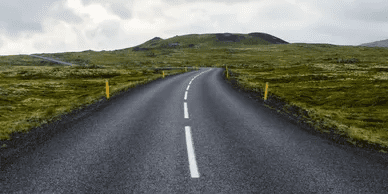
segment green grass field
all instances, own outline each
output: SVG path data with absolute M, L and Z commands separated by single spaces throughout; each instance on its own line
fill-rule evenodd
M 380 48 L 341 46 L 322 44 L 271 44 L 263 40 L 255 39 L 231 43 L 216 42 L 214 35 L 188 35 L 146 42 L 138 47 L 149 49 L 145 51 L 135 51 L 131 48 L 113 51 L 96 52 L 92 51 L 45 54 L 41 55 L 81 65 L 77 67 L 68 67 L 57 65 L 27 56 L 8 56 L 0 57 L 0 90 L 1 94 L 0 125 L 0 139 L 7 139 L 13 131 L 27 131 L 32 127 L 50 121 L 51 118 L 102 98 L 105 94 L 105 79 L 109 79 L 112 93 L 160 78 L 162 76 L 160 71 L 154 71 L 159 67 L 189 67 L 198 65 L 204 67 L 228 67 L 230 78 L 236 80 L 240 87 L 256 93 L 258 97 L 263 98 L 265 82 L 269 82 L 269 99 L 281 99 L 283 104 L 281 111 L 293 114 L 314 124 L 317 131 L 328 133 L 328 128 L 333 129 L 339 134 L 348 135 L 348 141 L 355 144 L 360 140 L 388 148 L 388 127 L 386 121 L 388 117 L 388 98 L 385 94 L 388 88 L 388 48 Z M 184 69 L 165 70 L 166 75 L 178 73 L 183 73 Z M 170 48 L 167 44 L 179 42 L 180 46 Z M 268 103 L 268 107 L 275 108 Z
M 320 123 L 314 127 L 323 133 L 329 133 L 329 129 L 335 129 L 336 133 L 348 136 L 348 141 L 355 144 L 359 141 L 366 141 L 370 144 L 381 145 L 388 148 L 388 127 L 387 123 L 388 115 L 388 98 L 385 94 L 388 88 L 388 67 L 387 63 L 388 55 L 388 48 L 373 48 L 325 45 L 297 44 L 289 44 L 266 47 L 237 49 L 245 52 L 234 54 L 233 58 L 239 58 L 252 59 L 248 62 L 229 63 L 228 67 L 241 87 L 257 93 L 260 98 L 264 96 L 265 83 L 269 82 L 269 96 L 275 96 L 279 98 L 285 103 L 282 107 L 283 112 L 294 114 L 313 124 Z
M 62 115 L 90 104 L 106 98 L 106 80 L 109 80 L 109 92 L 111 97 L 120 92 L 126 90 L 162 77 L 164 72 L 165 76 L 171 75 L 179 73 L 184 73 L 185 69 L 178 69 L 166 70 L 152 68 L 146 65 L 137 66 L 117 65 L 100 65 L 74 66 L 60 65 L 27 56 L 4 56 L 0 58 L 1 63 L 0 70 L 0 140 L 10 139 L 10 135 L 14 132 L 27 132 L 32 128 L 57 119 Z M 191 71 L 190 67 L 187 71 Z

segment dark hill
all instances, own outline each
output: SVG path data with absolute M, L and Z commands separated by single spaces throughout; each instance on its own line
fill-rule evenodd
M 228 46 L 251 45 L 258 45 L 281 44 L 288 44 L 288 42 L 274 36 L 264 33 L 255 32 L 247 34 L 229 33 L 202 34 L 189 34 L 180 36 L 176 36 L 166 39 L 155 37 L 142 44 L 132 48 L 133 51 L 145 51 L 150 49 L 163 48 L 192 48 L 207 47 Z
M 358 46 L 374 47 L 388 47 L 388 39 L 384 40 L 378 41 L 367 43 L 365 43 Z
M 248 34 L 250 36 L 260 38 L 271 43 L 276 44 L 289 44 L 289 43 L 281 39 L 271 35 L 265 33 L 261 33 L 256 32 Z
M 154 38 L 149 41 L 152 41 L 163 40 L 159 37 L 154 37 Z

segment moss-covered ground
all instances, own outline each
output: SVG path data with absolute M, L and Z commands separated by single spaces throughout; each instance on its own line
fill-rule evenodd
M 21 55 L 0 57 L 0 139 L 8 138 L 13 131 L 27 131 L 32 127 L 48 121 L 58 115 L 105 97 L 105 79 L 109 80 L 112 93 L 160 78 L 162 74 L 158 68 L 179 67 L 178 69 L 165 69 L 165 75 L 185 72 L 184 67 L 228 67 L 229 79 L 235 80 L 240 87 L 256 93 L 259 98 L 263 98 L 265 82 L 269 83 L 267 106 L 271 108 L 271 100 L 282 100 L 282 110 L 306 120 L 323 133 L 332 130 L 347 137 L 349 142 L 362 141 L 388 148 L 388 98 L 386 94 L 388 87 L 388 48 L 340 46 L 325 44 L 269 44 L 265 41 L 230 43 L 215 42 L 213 37 L 205 35 L 176 38 L 172 40 L 161 40 L 147 42 L 141 46 L 149 49 L 144 51 L 135 51 L 131 48 L 113 51 L 92 51 L 44 54 L 40 55 L 78 64 L 74 67 L 53 64 L 39 59 Z M 170 48 L 167 43 L 181 42 L 181 46 Z M 195 46 L 187 47 L 190 42 Z M 207 40 L 207 44 L 200 43 Z

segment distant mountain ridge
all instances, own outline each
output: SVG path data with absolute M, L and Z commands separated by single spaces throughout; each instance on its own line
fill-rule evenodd
M 384 40 L 378 41 L 367 43 L 365 43 L 358 46 L 376 47 L 388 47 L 388 39 Z
M 149 40 L 144 43 L 139 45 L 132 48 L 133 51 L 143 51 L 156 48 L 190 48 L 219 46 L 238 45 L 259 45 L 282 44 L 289 44 L 289 43 L 279 38 L 266 33 L 254 32 L 249 34 L 231 33 L 224 33 L 202 34 L 190 34 L 178 36 L 178 35 L 167 39 L 163 39 L 159 37 L 155 37 Z

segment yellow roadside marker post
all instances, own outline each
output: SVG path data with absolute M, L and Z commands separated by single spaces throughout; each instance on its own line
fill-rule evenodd
M 264 99 L 265 100 L 267 100 L 268 88 L 268 82 L 266 82 L 265 92 Z
M 226 64 L 226 69 L 227 77 L 228 79 L 228 71 L 227 66 Z
M 165 76 L 164 75 L 164 71 L 162 71 L 163 75 L 163 79 Z
M 107 99 L 109 99 L 109 87 L 108 80 L 106 80 L 106 91 Z
M 187 67 L 185 67 L 185 72 L 187 72 Z

